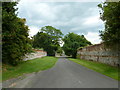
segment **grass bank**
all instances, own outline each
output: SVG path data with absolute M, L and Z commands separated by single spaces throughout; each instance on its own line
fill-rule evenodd
M 118 74 L 118 70 L 120 73 L 120 69 L 116 68 L 118 67 L 113 67 L 109 65 L 97 62 L 89 61 L 85 60 L 75 59 L 70 58 L 69 60 L 70 60 L 81 65 L 93 70 L 95 70 L 95 71 L 110 77 L 117 80 L 120 80 L 120 76 Z
M 31 60 L 26 61 L 22 63 L 17 66 L 13 66 L 15 67 L 8 65 L 3 65 L 2 70 L 2 79 L 3 81 L 6 80 L 20 76 L 24 74 L 33 73 L 31 72 L 36 72 L 48 69 L 55 65 L 55 64 L 58 59 L 59 58 L 54 57 L 50 57 L 46 56 L 48 57 L 39 58 Z

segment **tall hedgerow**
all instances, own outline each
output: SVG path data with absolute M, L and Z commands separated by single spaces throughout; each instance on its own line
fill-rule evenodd
M 28 37 L 28 30 L 29 32 L 28 26 L 25 25 L 26 20 L 24 19 L 20 19 L 22 18 L 17 17 L 17 12 L 16 14 L 17 8 L 14 7 L 18 4 L 15 2 L 3 2 L 2 5 L 2 62 L 6 64 L 16 65 L 21 61 L 22 61 L 23 58 L 25 54 L 29 52 L 31 48 L 30 47 L 29 43 L 30 39 Z

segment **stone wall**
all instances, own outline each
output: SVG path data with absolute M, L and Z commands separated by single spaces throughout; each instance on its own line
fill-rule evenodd
M 27 60 L 31 60 L 36 58 L 40 58 L 46 56 L 47 56 L 47 52 L 46 52 L 42 50 L 38 50 L 34 49 L 33 51 L 36 51 L 34 53 L 26 54 L 23 60 L 26 61 Z
M 90 46 L 85 47 L 78 50 L 77 55 L 78 58 L 86 60 L 95 61 L 107 64 L 114 66 L 119 66 L 118 58 L 119 59 L 120 59 L 119 52 L 118 51 L 114 51 L 106 48 L 105 47 L 104 43 L 100 43 L 102 44 L 98 44 Z

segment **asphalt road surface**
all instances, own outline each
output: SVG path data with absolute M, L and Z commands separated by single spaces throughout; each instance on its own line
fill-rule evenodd
M 36 76 L 32 77 L 28 84 L 23 87 L 25 88 L 118 88 L 118 81 L 106 76 L 94 71 L 82 66 L 78 64 L 68 60 L 67 58 L 62 58 L 61 56 L 55 66 L 50 69 L 46 70 L 36 74 L 34 75 Z M 24 84 L 24 82 L 21 83 Z M 27 81 L 26 79 L 25 82 Z

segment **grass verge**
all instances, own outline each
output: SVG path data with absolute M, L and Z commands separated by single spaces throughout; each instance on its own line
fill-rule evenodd
M 26 74 L 34 72 L 38 72 L 39 71 L 48 69 L 55 65 L 55 64 L 58 59 L 59 58 L 54 57 L 50 57 L 46 56 L 47 57 L 39 58 L 35 59 L 26 61 L 22 63 L 17 66 L 13 66 L 15 67 L 8 65 L 3 65 L 2 70 L 2 81 L 9 80 L 7 79 L 15 78 L 24 74 Z
M 75 59 L 70 58 L 69 60 L 70 60 L 81 65 L 93 70 L 95 70 L 95 71 L 110 77 L 117 80 L 120 80 L 120 76 L 119 76 L 118 72 L 120 72 L 120 69 L 116 68 L 118 67 L 115 67 L 105 64 L 97 62 L 89 61 L 85 60 Z

